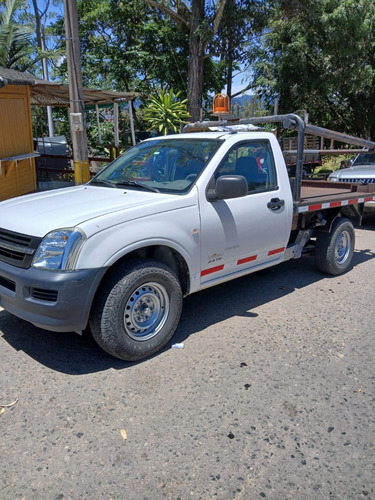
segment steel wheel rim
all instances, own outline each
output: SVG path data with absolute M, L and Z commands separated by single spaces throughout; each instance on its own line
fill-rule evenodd
M 339 236 L 336 243 L 335 250 L 335 254 L 336 262 L 340 265 L 344 264 L 348 257 L 350 253 L 351 247 L 351 239 L 350 235 L 348 231 L 343 231 Z
M 133 339 L 139 341 L 146 341 L 157 335 L 164 325 L 168 317 L 170 305 L 168 293 L 164 286 L 154 282 L 150 282 L 142 285 L 134 290 L 125 304 L 124 313 L 124 327 L 127 334 Z

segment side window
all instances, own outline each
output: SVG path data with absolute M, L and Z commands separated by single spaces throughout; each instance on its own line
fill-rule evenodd
M 242 175 L 247 180 L 249 193 L 253 192 L 276 189 L 277 185 L 276 171 L 271 148 L 268 141 L 247 141 L 235 146 L 233 149 L 229 151 L 218 168 L 215 175 L 216 180 L 220 175 Z

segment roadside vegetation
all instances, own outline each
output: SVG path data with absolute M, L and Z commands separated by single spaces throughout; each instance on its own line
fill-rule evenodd
M 190 117 L 190 115 L 187 110 L 187 99 L 180 101 L 179 99 L 181 92 L 174 93 L 172 88 L 169 92 L 161 91 L 157 97 L 151 95 L 145 109 L 145 119 L 149 126 L 148 131 L 156 130 L 156 132 L 166 135 L 170 132 L 175 133 L 179 132 L 182 124 L 186 123 L 186 119 Z
M 255 104 L 237 105 L 236 112 L 239 116 L 248 116 L 254 113 L 272 114 L 277 100 L 278 113 L 307 112 L 311 123 L 361 137 L 375 139 L 375 2 L 371 0 L 220 0 L 214 3 L 203 0 L 180 1 L 164 0 L 77 0 L 84 86 L 88 87 L 140 92 L 134 110 L 137 131 L 146 130 L 151 126 L 145 119 L 145 111 L 152 99 L 158 100 L 161 93 L 173 92 L 180 102 L 185 102 L 191 119 L 210 118 L 213 95 L 225 89 L 232 99 L 245 91 L 253 95 Z M 62 0 L 0 0 L 0 65 L 42 76 L 41 55 L 48 58 L 50 76 L 57 81 L 67 83 L 63 5 Z M 65 115 L 54 109 L 55 116 L 62 131 L 67 128 Z M 128 113 L 125 107 L 120 114 L 123 130 L 127 127 Z M 102 110 L 102 121 L 110 120 Z M 127 145 L 125 134 L 122 138 L 123 147 Z M 35 122 L 41 124 L 40 114 Z
M 341 155 L 323 155 L 322 158 L 322 166 L 316 169 L 315 173 L 326 173 L 334 171 L 339 169 L 341 161 L 345 161 L 348 163 L 350 159 L 353 155 L 351 154 L 343 154 Z

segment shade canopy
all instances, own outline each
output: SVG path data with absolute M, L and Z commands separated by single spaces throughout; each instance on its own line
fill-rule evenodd
M 61 84 L 37 78 L 31 74 L 23 73 L 11 69 L 0 67 L 0 88 L 9 85 L 23 85 L 30 86 L 31 102 L 32 105 L 67 107 L 70 105 L 69 94 L 69 89 L 68 85 Z M 134 92 L 119 92 L 117 91 L 83 88 L 83 98 L 86 106 L 94 106 L 100 104 L 106 104 L 124 101 L 130 101 L 136 99 L 139 93 Z

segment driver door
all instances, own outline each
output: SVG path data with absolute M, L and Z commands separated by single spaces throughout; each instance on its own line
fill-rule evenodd
M 248 183 L 248 193 L 245 197 L 209 202 L 206 197 L 202 202 L 201 219 L 201 286 L 208 285 L 215 281 L 221 281 L 259 268 L 266 267 L 278 260 L 282 260 L 290 233 L 291 221 L 291 196 L 289 186 L 279 187 L 272 150 L 268 140 L 260 141 L 245 141 L 235 145 L 227 154 L 215 173 L 215 180 L 221 175 L 243 175 Z

